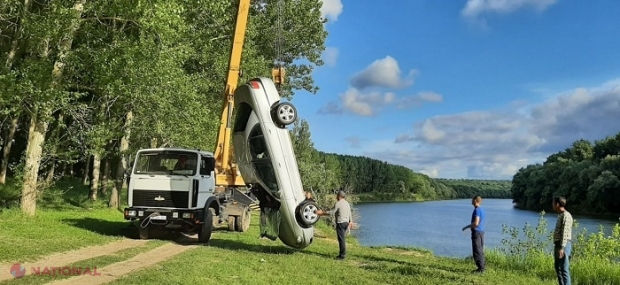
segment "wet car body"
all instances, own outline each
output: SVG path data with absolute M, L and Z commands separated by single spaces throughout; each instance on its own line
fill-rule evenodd
M 233 134 L 233 143 L 235 158 L 244 181 L 251 186 L 252 193 L 258 198 L 261 211 L 261 236 L 274 240 L 278 238 L 285 244 L 294 248 L 303 249 L 312 243 L 314 235 L 313 225 L 319 220 L 315 212 L 317 208 L 316 203 L 312 200 L 306 199 L 291 139 L 286 126 L 293 123 L 297 117 L 296 110 L 290 102 L 282 102 L 278 92 L 272 80 L 267 78 L 255 78 L 237 88 L 234 93 L 235 107 L 236 114 L 234 119 Z

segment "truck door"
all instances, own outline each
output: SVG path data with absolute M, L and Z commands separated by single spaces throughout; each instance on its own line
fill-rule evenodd
M 213 193 L 215 186 L 215 178 L 214 174 L 215 160 L 213 157 L 201 156 L 199 174 L 198 178 L 199 182 L 199 193 L 197 201 L 197 207 L 203 207 L 209 197 L 213 195 Z

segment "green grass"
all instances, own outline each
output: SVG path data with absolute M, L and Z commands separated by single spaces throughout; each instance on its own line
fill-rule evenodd
M 106 266 L 129 259 L 141 253 L 148 251 L 165 244 L 165 241 L 154 240 L 142 245 L 129 249 L 123 251 L 84 260 L 66 265 L 67 267 L 74 268 L 89 268 L 91 271 L 97 268 L 97 272 L 103 274 L 100 269 Z M 70 278 L 72 276 L 65 276 L 60 274 L 55 276 L 51 275 L 31 275 L 30 268 L 27 268 L 28 274 L 21 278 L 17 279 L 6 280 L 0 283 L 0 285 L 19 285 L 42 284 L 48 282 Z M 49 267 L 53 267 L 52 263 Z
M 510 236 L 517 231 L 511 231 L 506 240 L 511 241 L 508 248 L 529 253 L 522 259 L 517 255 L 491 250 L 487 251 L 488 271 L 483 275 L 473 275 L 469 273 L 475 267 L 472 259 L 459 259 L 434 256 L 430 251 L 416 248 L 390 247 L 363 247 L 353 237 L 348 237 L 348 257 L 346 261 L 334 260 L 338 247 L 333 229 L 321 222 L 317 226 L 318 231 L 314 243 L 306 250 L 292 250 L 278 241 L 259 239 L 258 215 L 254 211 L 252 227 L 248 233 L 216 231 L 209 246 L 202 246 L 179 255 L 155 266 L 125 276 L 110 284 L 216 284 L 222 282 L 234 284 L 296 284 L 302 282 L 306 284 L 526 284 L 557 284 L 551 255 L 535 249 L 544 247 L 544 241 L 530 240 L 520 241 Z M 70 194 L 77 189 L 85 190 L 78 185 L 70 191 L 50 190 L 42 199 L 50 204 L 39 202 L 40 208 L 35 217 L 26 217 L 20 214 L 18 209 L 10 209 L 0 213 L 0 241 L 0 262 L 30 261 L 52 253 L 72 250 L 87 246 L 107 243 L 125 237 L 136 237 L 136 233 L 118 210 L 102 208 L 102 204 L 84 202 L 84 193 Z M 620 265 L 608 259 L 620 250 L 620 239 L 616 237 L 590 236 L 575 233 L 576 241 L 573 251 L 576 255 L 571 266 L 573 284 L 581 285 L 586 284 L 609 285 L 620 284 Z M 159 241 L 145 246 L 79 262 L 71 266 L 100 267 L 129 258 L 164 241 Z M 25 277 L 18 280 L 9 280 L 0 284 L 40 284 L 45 277 Z
M 517 271 L 491 269 L 483 276 L 471 275 L 470 271 L 474 268 L 472 261 L 463 259 L 440 258 L 434 256 L 427 251 L 421 251 L 397 248 L 371 248 L 359 246 L 355 242 L 349 245 L 347 261 L 334 260 L 339 248 L 332 231 L 324 234 L 329 238 L 318 238 L 309 248 L 300 251 L 289 249 L 280 243 L 258 239 L 258 225 L 255 218 L 249 233 L 216 232 L 210 246 L 202 247 L 182 254 L 151 269 L 143 270 L 126 276 L 109 284 L 217 284 L 221 283 L 244 284 L 295 284 L 301 282 L 305 284 L 525 284 L 554 284 L 536 277 L 526 277 Z
M 66 211 L 46 210 L 38 210 L 36 217 L 26 217 L 17 210 L 8 210 L 0 214 L 0 241 L 0 262 L 11 261 L 31 261 L 52 253 L 78 249 L 86 246 L 104 244 L 122 238 L 129 224 L 123 220 L 123 215 L 120 211 L 113 209 L 81 210 L 75 209 Z

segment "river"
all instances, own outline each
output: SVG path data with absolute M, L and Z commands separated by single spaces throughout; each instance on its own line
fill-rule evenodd
M 424 248 L 432 250 L 435 255 L 454 257 L 465 257 L 471 254 L 471 242 L 469 230 L 461 231 L 462 227 L 469 223 L 473 209 L 470 199 L 401 203 L 367 203 L 354 205 L 354 209 L 359 213 L 360 217 L 358 223 L 360 227 L 351 232 L 363 246 L 411 246 Z M 515 226 L 522 230 L 526 223 L 530 223 L 534 228 L 538 223 L 540 216 L 537 212 L 515 209 L 510 199 L 484 199 L 482 205 L 486 212 L 485 237 L 485 248 L 501 247 L 501 240 L 507 236 L 502 233 L 502 225 Z M 603 225 L 609 234 L 611 228 L 617 221 L 591 218 L 574 215 L 575 219 L 578 223 L 580 228 L 585 228 L 590 232 L 598 231 L 599 225 Z M 547 212 L 545 216 L 549 230 L 554 226 L 557 217 L 555 213 Z

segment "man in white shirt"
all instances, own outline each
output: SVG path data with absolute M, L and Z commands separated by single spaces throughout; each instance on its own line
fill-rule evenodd
M 344 191 L 339 191 L 337 195 L 337 202 L 332 210 L 328 211 L 317 210 L 316 214 L 320 216 L 325 216 L 329 215 L 334 214 L 336 219 L 336 229 L 339 245 L 339 255 L 335 258 L 340 259 L 345 259 L 346 253 L 346 243 L 345 239 L 347 230 L 351 228 L 353 223 L 352 218 L 352 214 L 350 204 L 345 199 L 345 195 Z

